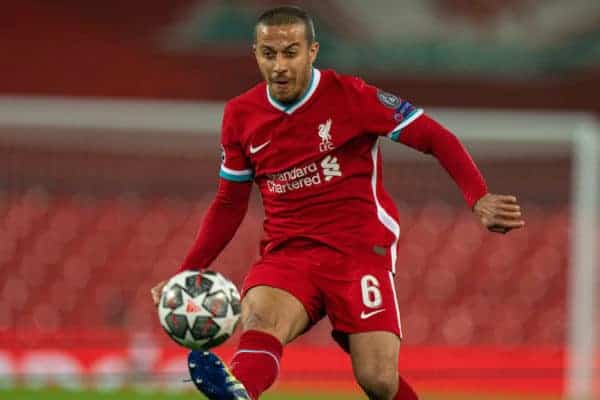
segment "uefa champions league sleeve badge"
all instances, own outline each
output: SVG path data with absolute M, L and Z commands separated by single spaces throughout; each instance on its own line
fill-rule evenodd
M 395 109 L 399 106 L 400 106 L 401 102 L 400 98 L 390 93 L 378 89 L 377 91 L 377 95 L 378 99 L 384 106 L 388 108 Z

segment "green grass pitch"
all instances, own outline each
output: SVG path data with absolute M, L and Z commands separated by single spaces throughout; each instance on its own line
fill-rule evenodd
M 201 395 L 195 392 L 186 392 L 177 394 L 154 391 L 109 391 L 105 392 L 95 391 L 68 391 L 56 389 L 0 389 L 0 399 L 13 400 L 117 400 L 180 400 L 203 399 Z M 451 394 L 447 393 L 429 394 L 425 393 L 420 396 L 420 400 L 480 400 L 484 398 L 488 400 L 558 400 L 560 397 L 518 396 L 478 394 Z M 333 393 L 322 393 L 276 392 L 263 395 L 260 399 L 271 400 L 348 400 L 367 398 L 355 394 Z

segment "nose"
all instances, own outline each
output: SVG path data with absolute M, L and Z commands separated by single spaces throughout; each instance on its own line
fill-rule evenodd
M 288 70 L 287 62 L 284 56 L 280 53 L 278 53 L 275 59 L 275 63 L 272 71 L 278 74 L 284 73 Z

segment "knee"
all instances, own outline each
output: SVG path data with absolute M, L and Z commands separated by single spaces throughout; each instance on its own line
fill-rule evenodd
M 309 326 L 310 320 L 302 304 L 290 294 L 281 290 L 264 286 L 258 286 L 251 289 L 242 300 L 242 311 L 241 320 L 244 330 L 257 330 L 265 332 L 277 338 L 281 343 L 286 344 L 288 343 L 300 334 Z
M 398 377 L 395 368 L 388 368 L 384 365 L 364 365 L 354 371 L 358 383 L 368 396 L 370 399 L 385 400 L 392 400 L 398 391 Z
M 244 307 L 241 318 L 242 327 L 244 331 L 251 330 L 256 330 L 265 332 L 277 338 L 281 342 L 285 344 L 289 335 L 289 330 L 286 326 L 285 322 L 278 318 L 276 313 L 267 311 L 260 307 L 254 307 L 250 306 Z
M 244 330 L 249 330 L 253 329 L 260 330 L 273 330 L 277 329 L 278 325 L 276 318 L 272 315 L 259 311 L 261 310 L 247 309 L 242 315 L 241 320 Z

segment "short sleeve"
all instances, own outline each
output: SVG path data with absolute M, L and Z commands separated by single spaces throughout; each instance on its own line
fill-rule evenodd
M 410 102 L 395 95 L 384 91 L 366 83 L 355 77 L 353 83 L 352 81 L 355 112 L 358 115 L 359 121 L 365 131 L 382 136 L 387 136 L 393 140 L 398 141 L 403 129 L 423 114 L 423 109 L 414 106 Z
M 229 104 L 227 104 L 224 111 L 221 134 L 221 158 L 220 177 L 235 182 L 245 182 L 253 180 L 253 171 L 250 163 L 244 153 L 239 140 L 239 132 L 236 130 Z

